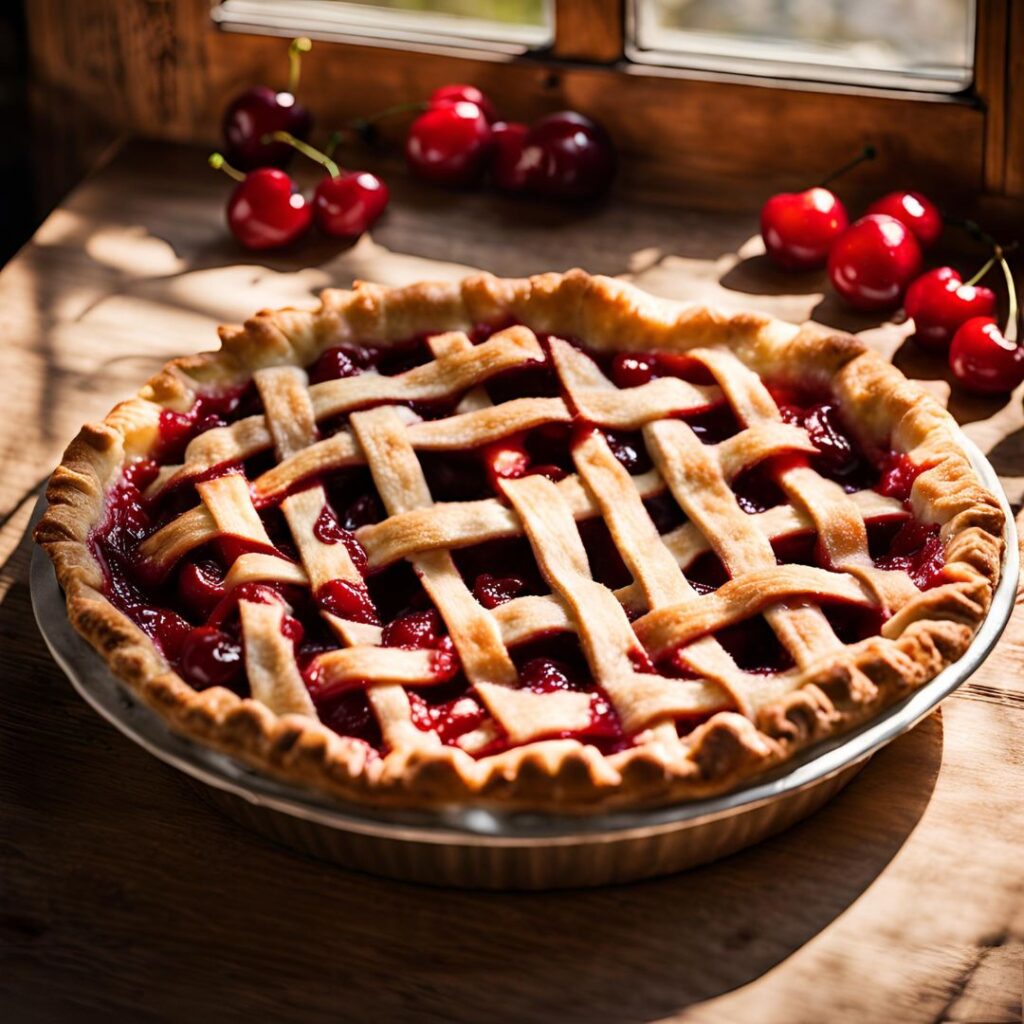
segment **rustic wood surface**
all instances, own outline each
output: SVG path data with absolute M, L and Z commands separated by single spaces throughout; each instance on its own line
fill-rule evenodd
M 631 279 L 656 293 L 865 330 L 867 338 L 944 398 L 950 391 L 937 366 L 903 347 L 907 327 L 848 316 L 826 297 L 819 276 L 782 277 L 765 265 L 750 217 L 709 216 L 637 206 L 574 213 L 488 197 L 435 192 L 394 178 L 394 205 L 379 230 L 346 252 L 316 240 L 293 254 L 262 259 L 238 251 L 221 225 L 226 183 L 206 170 L 198 150 L 134 143 L 74 193 L 0 276 L 0 318 L 6 365 L 0 380 L 0 644 L 0 1018 L 6 1021 L 510 1021 L 634 1022 L 664 1020 L 723 1024 L 817 1022 L 1019 1022 L 1024 984 L 1024 613 L 1019 612 L 986 666 L 930 719 L 879 755 L 845 793 L 806 823 L 724 862 L 669 879 L 593 892 L 525 895 L 443 891 L 372 879 L 303 858 L 251 836 L 204 804 L 184 777 L 151 758 L 93 715 L 51 662 L 31 616 L 28 587 L 29 542 L 22 537 L 39 483 L 84 418 L 99 417 L 171 355 L 210 346 L 216 322 L 239 319 L 260 306 L 308 301 L 321 286 L 365 278 L 392 284 L 428 277 L 456 278 L 472 267 L 513 275 L 577 265 Z M 953 409 L 999 470 L 1017 507 L 1024 491 L 1024 417 L 1019 394 L 1009 401 L 956 401 Z

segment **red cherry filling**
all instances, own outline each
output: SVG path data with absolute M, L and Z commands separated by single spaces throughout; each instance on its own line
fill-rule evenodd
M 409 612 L 395 619 L 384 627 L 382 638 L 382 646 L 412 649 L 438 647 L 446 635 L 441 617 L 435 609 L 431 608 L 426 610 Z
M 473 587 L 474 596 L 485 608 L 493 609 L 522 594 L 526 588 L 526 580 L 516 576 L 498 577 L 488 573 L 478 575 Z
M 327 582 L 317 591 L 316 599 L 324 610 L 343 619 L 366 624 L 380 625 L 380 621 L 365 584 L 358 584 L 338 578 Z
M 340 524 L 329 506 L 325 505 L 314 525 L 313 534 L 324 544 L 332 545 L 340 542 L 345 546 L 354 565 L 360 573 L 365 574 L 367 562 L 366 552 L 352 533 Z
M 108 518 L 92 539 L 112 600 L 149 634 L 172 664 L 196 687 L 223 685 L 247 693 L 238 603 L 242 600 L 283 604 L 281 632 L 292 642 L 322 720 L 332 729 L 383 750 L 380 731 L 359 679 L 340 688 L 318 685 L 316 656 L 338 647 L 338 639 L 320 613 L 325 610 L 353 623 L 382 624 L 383 645 L 429 652 L 431 683 L 409 690 L 414 722 L 451 744 L 486 723 L 496 739 L 475 755 L 486 756 L 508 747 L 509 740 L 472 691 L 444 622 L 408 562 L 402 561 L 369 575 L 365 585 L 337 578 L 311 595 L 301 588 L 252 581 L 225 593 L 225 571 L 240 554 L 268 548 L 230 535 L 196 550 L 162 581 L 146 577 L 137 554 L 139 542 L 197 502 L 191 482 L 149 501 L 142 496 L 163 463 L 180 462 L 188 442 L 200 432 L 261 412 L 258 393 L 250 387 L 199 398 L 191 410 L 163 414 L 156 461 L 135 461 L 107 497 Z M 907 502 L 921 468 L 899 453 L 866 454 L 847 428 L 834 398 L 773 389 L 784 419 L 806 429 L 818 452 L 814 456 L 780 454 L 746 469 L 731 483 L 741 509 L 755 515 L 787 502 L 776 478 L 789 465 L 809 464 L 850 491 L 870 488 L 905 504 L 867 522 L 871 556 L 880 568 L 906 571 L 921 589 L 943 581 L 943 548 L 937 527 L 914 522 Z M 502 481 L 538 473 L 557 480 L 574 471 L 573 445 L 595 428 L 578 420 L 515 433 L 476 450 L 417 452 L 435 502 L 502 498 Z M 605 696 L 595 687 L 575 634 L 566 633 L 512 648 L 521 686 L 534 692 L 575 691 L 590 695 L 590 720 L 583 730 L 567 734 L 611 753 L 630 744 Z M 454 562 L 481 606 L 492 610 L 519 596 L 550 593 L 526 538 L 520 536 L 453 550 Z M 360 467 L 316 477 L 330 496 L 313 528 L 322 544 L 344 544 L 359 571 L 366 573 L 366 553 L 352 532 L 386 517 L 367 468 Z M 336 380 L 368 370 L 397 374 L 432 358 L 422 335 L 387 350 L 348 344 L 327 349 L 309 371 L 312 382 Z M 638 387 L 661 377 L 676 377 L 701 386 L 715 383 L 704 366 L 685 354 L 641 353 L 591 355 L 620 387 Z M 744 671 L 777 672 L 791 667 L 791 659 L 761 615 L 715 634 Z M 594 578 L 614 589 L 633 581 L 603 520 L 586 518 L 577 522 Z M 562 394 L 549 359 L 489 380 L 485 388 L 496 403 L 520 397 Z M 680 416 L 704 443 L 717 444 L 743 429 L 726 401 L 718 401 Z M 825 602 L 822 608 L 841 639 L 851 643 L 878 632 L 881 618 L 871 610 Z M 614 457 L 635 477 L 652 468 L 642 431 L 603 431 Z M 779 564 L 823 565 L 816 534 L 805 528 L 771 540 Z M 687 579 L 700 594 L 717 590 L 730 578 L 718 557 L 708 550 L 685 568 Z M 666 534 L 685 523 L 686 515 L 667 489 L 644 500 L 659 533 Z M 275 499 L 259 511 L 277 554 L 295 558 L 292 536 Z M 679 677 L 692 677 L 683 652 L 663 658 L 657 670 Z M 250 480 L 273 463 L 272 452 L 247 459 L 243 471 Z M 423 417 L 451 415 L 453 402 L 417 405 Z M 477 344 L 487 339 L 496 327 L 482 324 L 472 332 Z M 653 670 L 639 649 L 632 663 L 638 672 Z M 320 426 L 324 436 L 346 424 L 343 416 Z M 243 470 L 242 465 L 214 466 L 208 476 Z M 684 732 L 701 719 L 680 723 Z
M 213 626 L 201 626 L 190 631 L 184 641 L 178 660 L 179 667 L 183 675 L 194 686 L 201 689 L 213 686 L 228 686 L 240 677 L 243 667 L 241 646 L 225 633 Z

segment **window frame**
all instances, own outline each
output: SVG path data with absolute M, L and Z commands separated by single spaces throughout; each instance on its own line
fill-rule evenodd
M 852 86 L 823 88 L 809 83 L 633 64 L 625 60 L 625 0 L 555 0 L 555 38 L 548 50 L 520 54 L 434 45 L 398 49 L 382 39 L 335 39 L 316 46 L 303 65 L 301 97 L 316 111 L 319 135 L 372 111 L 426 96 L 442 82 L 469 81 L 487 91 L 507 118 L 528 122 L 554 110 L 574 108 L 603 121 L 622 156 L 616 190 L 620 197 L 702 209 L 756 210 L 771 191 L 806 187 L 871 141 L 879 147 L 879 158 L 843 180 L 842 193 L 854 209 L 882 191 L 901 186 L 923 189 L 966 215 L 987 216 L 1010 238 L 1024 226 L 1024 118 L 1010 117 L 1024 97 L 1024 0 L 979 0 L 974 88 L 960 95 L 924 94 Z M 33 105 L 46 134 L 84 140 L 110 139 L 121 133 L 217 145 L 223 109 L 238 92 L 255 82 L 281 83 L 286 74 L 282 42 L 296 27 L 225 32 L 212 20 L 210 0 L 138 7 L 127 0 L 95 0 L 105 13 L 101 35 L 93 6 L 51 0 L 27 9 L 33 68 Z M 355 147 L 342 152 L 343 159 L 387 166 L 399 157 L 408 119 L 396 118 L 381 125 L 385 147 L 377 154 Z

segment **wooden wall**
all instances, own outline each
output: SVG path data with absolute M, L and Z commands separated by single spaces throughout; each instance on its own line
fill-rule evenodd
M 472 81 L 495 95 L 507 116 L 526 119 L 571 105 L 605 121 L 623 154 L 622 190 L 682 205 L 755 207 L 775 188 L 805 186 L 871 141 L 880 146 L 881 158 L 851 179 L 849 188 L 867 195 L 898 184 L 930 189 L 940 198 L 967 203 L 988 187 L 989 193 L 1024 192 L 1024 168 L 1007 175 L 1003 160 L 1007 137 L 1024 150 L 1019 120 L 1007 117 L 1009 99 L 1001 69 L 1010 59 L 1006 34 L 990 31 L 979 41 L 979 84 L 1000 97 L 996 104 L 941 98 L 911 100 L 866 90 L 826 93 L 800 86 L 772 87 L 722 80 L 711 82 L 676 72 L 589 63 L 560 57 L 543 60 L 399 51 L 338 43 L 317 43 L 305 62 L 301 92 L 324 130 L 381 107 L 423 96 L 442 81 Z M 216 145 L 221 110 L 233 94 L 249 83 L 284 85 L 287 68 L 284 39 L 222 32 L 211 22 L 209 0 L 31 0 L 28 6 L 34 116 L 39 139 L 61 156 L 40 179 L 42 189 L 59 189 L 92 163 L 122 132 Z M 1019 0 L 981 0 L 992 18 L 1021 17 Z M 565 36 L 574 21 L 563 16 L 555 53 L 574 53 Z M 594 44 L 607 60 L 615 41 L 599 37 Z

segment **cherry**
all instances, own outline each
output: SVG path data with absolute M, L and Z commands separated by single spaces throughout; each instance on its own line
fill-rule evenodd
M 1014 390 L 1024 379 L 1024 352 L 1018 342 L 1018 309 L 1015 283 L 1002 249 L 997 245 L 995 255 L 1005 276 L 1009 300 L 1008 324 L 1004 334 L 992 317 L 975 317 L 966 321 L 958 328 L 950 346 L 949 361 L 954 377 L 967 390 L 987 394 L 1002 394 Z
M 496 493 L 501 493 L 500 480 L 505 479 L 514 479 L 527 475 L 531 462 L 530 456 L 526 449 L 522 435 L 513 435 L 507 438 L 487 444 L 480 450 L 491 487 Z
M 612 365 L 612 378 L 618 388 L 629 388 L 641 386 L 653 380 L 657 375 L 657 366 L 651 357 L 626 353 L 619 353 L 614 357 Z
M 915 330 L 914 339 L 923 349 L 946 352 L 956 331 L 964 322 L 974 317 L 992 317 L 996 309 L 996 296 L 993 290 L 975 284 L 992 265 L 991 259 L 979 273 L 967 283 L 962 281 L 960 273 L 952 267 L 944 266 L 929 271 L 917 278 L 908 288 L 904 302 L 905 312 L 914 322 Z
M 867 210 L 867 214 L 886 214 L 899 220 L 914 233 L 922 247 L 926 248 L 934 244 L 942 233 L 943 227 L 942 217 L 935 205 L 921 193 L 909 191 L 895 191 L 884 196 L 872 203 Z
M 309 227 L 312 217 L 310 205 L 297 189 L 292 179 L 283 171 L 273 168 L 259 168 L 244 176 L 224 161 L 220 154 L 211 154 L 209 162 L 212 167 L 223 170 L 238 182 L 228 202 L 227 218 L 230 229 L 241 244 L 252 250 L 264 250 L 284 247 L 298 239 Z
M 464 186 L 474 184 L 483 172 L 491 146 L 491 127 L 482 109 L 475 103 L 461 101 L 429 108 L 412 123 L 406 140 L 405 153 L 410 168 L 419 178 L 434 183 L 455 186 Z
M 408 612 L 385 626 L 382 635 L 382 646 L 412 649 L 421 648 L 437 648 L 446 637 L 443 632 L 443 624 L 439 614 L 435 609 L 431 608 L 423 611 Z
M 525 663 L 519 673 L 520 686 L 524 689 L 545 693 L 561 690 L 574 690 L 571 669 L 564 663 L 550 658 L 534 658 Z
M 828 275 L 835 289 L 848 304 L 859 310 L 883 310 L 895 307 L 910 281 L 919 273 L 922 260 L 921 250 L 915 236 L 902 222 L 883 214 L 869 214 L 854 223 L 835 242 L 828 256 Z
M 325 610 L 343 619 L 361 623 L 379 625 L 380 621 L 365 584 L 352 582 L 334 578 L 325 583 L 317 592 L 317 600 Z
M 576 111 L 564 111 L 546 116 L 530 127 L 525 137 L 520 163 L 525 172 L 527 187 L 536 194 L 548 198 L 583 200 L 595 198 L 607 190 L 615 175 L 617 161 L 615 148 L 603 127 Z
M 176 660 L 192 627 L 180 616 L 171 610 L 140 605 L 132 616 L 143 629 L 153 637 L 162 652 L 168 659 Z
M 798 193 L 779 193 L 769 198 L 761 209 L 761 232 L 768 256 L 777 264 L 787 270 L 806 270 L 823 266 L 834 242 L 848 226 L 848 217 L 844 206 L 834 193 L 823 187 L 817 186 Z
M 177 584 L 178 594 L 187 608 L 203 618 L 207 618 L 225 594 L 223 573 L 218 565 L 210 559 L 197 562 L 189 562 L 184 565 L 179 574 Z
M 313 200 L 313 217 L 319 229 L 330 237 L 353 239 L 358 237 L 370 228 L 385 210 L 389 197 L 389 191 L 385 183 L 373 173 L 362 171 L 343 172 L 331 157 L 285 132 L 274 132 L 272 137 L 296 149 L 325 168 L 329 174 L 316 185 Z
M 473 588 L 473 593 L 480 604 L 489 609 L 495 608 L 521 594 L 526 588 L 526 582 L 522 578 L 515 576 L 498 577 L 488 573 L 483 573 L 476 577 Z
M 242 647 L 219 629 L 213 626 L 201 626 L 191 631 L 183 643 L 179 660 L 181 672 L 189 682 L 200 688 L 228 685 L 240 675 L 242 668 Z
M 523 192 L 527 186 L 527 170 L 522 161 L 522 155 L 528 131 L 527 125 L 517 122 L 499 122 L 492 124 L 493 153 L 490 170 L 491 178 L 498 189 L 511 192 Z
M 478 88 L 472 85 L 452 83 L 439 87 L 431 95 L 427 104 L 431 107 L 438 107 L 463 102 L 470 102 L 479 107 L 489 123 L 493 124 L 498 121 L 497 111 L 492 101 Z
M 950 365 L 954 376 L 963 387 L 974 392 L 988 394 L 1002 394 L 1014 390 L 1024 379 L 1024 350 L 1005 336 L 994 319 L 990 317 L 973 317 L 960 326 L 953 338 L 949 353 Z
M 380 216 L 386 207 L 389 199 L 389 187 L 379 178 L 370 172 L 360 171 L 324 179 L 317 185 L 314 195 L 314 217 L 318 227 L 326 234 L 333 237 L 355 238 L 366 232 Z
M 861 163 L 875 158 L 875 148 L 869 145 L 856 157 L 834 171 L 816 186 L 794 193 L 779 193 L 770 197 L 763 205 L 760 218 L 761 233 L 768 256 L 782 268 L 796 271 L 813 269 L 824 266 L 832 245 L 848 226 L 848 217 L 844 205 L 826 185 Z
M 290 78 L 288 91 L 277 92 L 263 85 L 248 89 L 233 100 L 224 113 L 222 128 L 229 159 L 237 166 L 245 170 L 268 166 L 285 167 L 292 155 L 291 148 L 277 141 L 264 142 L 264 136 L 277 131 L 286 131 L 299 138 L 306 139 L 312 127 L 312 117 L 307 108 L 297 102 L 295 96 L 299 80 L 301 54 L 311 50 L 310 40 L 305 38 L 293 39 L 289 47 Z
M 310 382 L 314 384 L 326 381 L 350 377 L 359 374 L 361 370 L 344 346 L 338 346 L 326 350 L 317 361 L 310 374 Z

